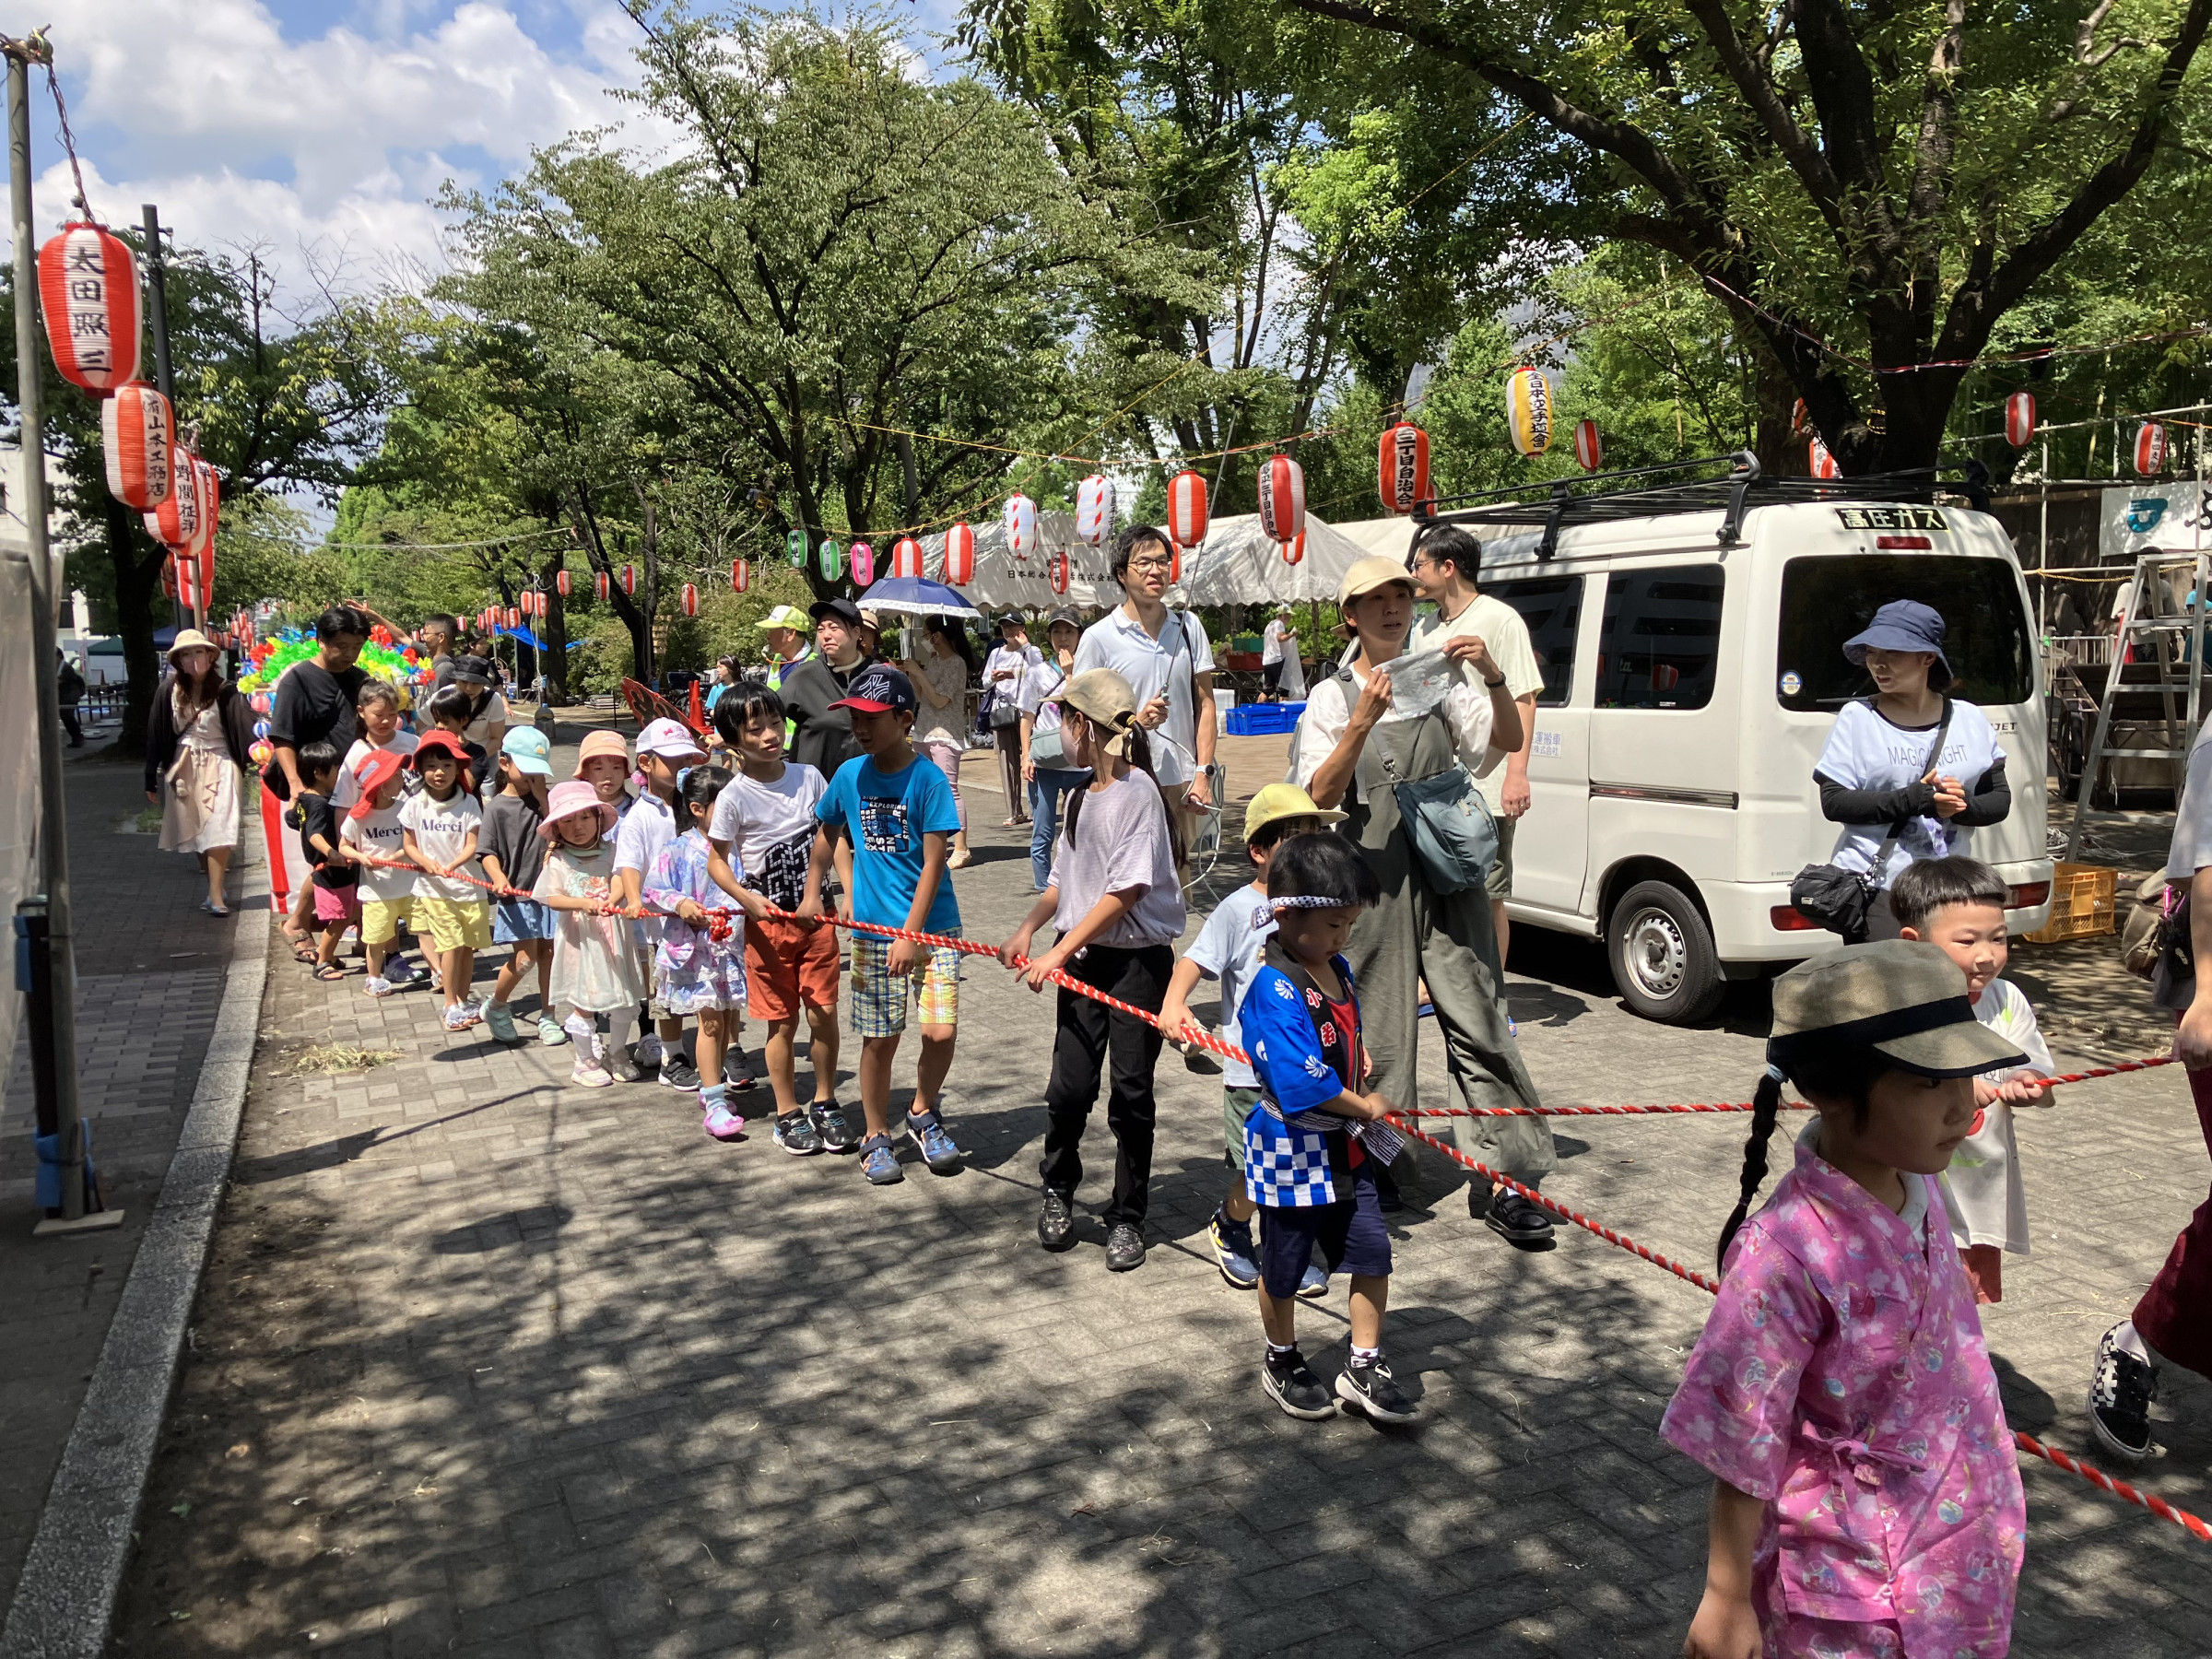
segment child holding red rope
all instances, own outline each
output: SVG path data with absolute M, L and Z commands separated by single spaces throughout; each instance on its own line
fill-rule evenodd
M 1721 1236 L 1724 1282 L 1661 1428 L 1664 1439 L 1714 1475 L 1706 1589 L 1683 1648 L 1688 1659 L 1759 1659 L 1759 1655 L 1957 1655 L 1993 1659 L 2006 1653 L 2026 1522 L 2021 1482 L 1968 1279 L 1959 1265 L 1936 1182 L 1969 1131 L 1975 1075 L 2027 1058 L 1976 1017 L 1956 966 L 1931 945 L 1900 940 L 1842 948 L 1775 980 L 1768 1074 L 1759 1083 L 1738 1201 Z M 1797 1140 L 1794 1164 L 1757 1215 L 1744 1218 L 1762 1179 L 1786 1076 L 1818 1112 Z
M 672 1019 L 697 1018 L 697 1085 L 705 1133 L 716 1140 L 732 1141 L 742 1135 L 746 1118 L 730 1108 L 722 1067 L 726 1045 L 735 1041 L 746 994 L 744 915 L 733 916 L 719 933 L 706 908 L 722 900 L 709 869 L 714 853 L 707 838 L 716 802 L 732 776 L 723 766 L 701 764 L 688 769 L 677 796 L 687 828 L 658 853 L 641 893 L 646 905 L 661 917 L 653 961 L 653 1005 Z M 663 1076 L 681 1057 L 673 1041 L 667 1043 Z
M 628 920 L 617 912 L 612 848 L 606 836 L 618 825 L 618 811 L 588 781 L 574 779 L 554 785 L 538 834 L 548 843 L 546 859 L 532 896 L 557 913 L 551 990 L 554 1004 L 571 1009 L 563 1027 L 576 1044 L 571 1081 L 586 1088 L 609 1088 L 615 1079 L 602 1063 L 603 1045 L 596 1030 L 597 1015 L 633 1011 L 647 993 Z

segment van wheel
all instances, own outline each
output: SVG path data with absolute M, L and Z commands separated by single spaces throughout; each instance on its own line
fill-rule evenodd
M 1677 888 L 1662 881 L 1642 881 L 1631 887 L 1613 907 L 1607 934 L 1609 962 L 1617 987 L 1634 1013 L 1661 1023 L 1687 1023 L 1705 1018 L 1719 1004 L 1725 988 L 1709 927 L 1696 904 Z

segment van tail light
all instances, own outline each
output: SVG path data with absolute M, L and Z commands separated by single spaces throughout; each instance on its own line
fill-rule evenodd
M 1933 543 L 1930 537 L 1924 535 L 1886 535 L 1876 537 L 1876 547 L 1881 550 L 1931 550 Z
M 1778 931 L 1813 931 L 1820 929 L 1822 924 L 1805 915 L 1789 904 L 1771 907 L 1770 914 L 1771 926 Z
M 2047 880 L 2009 886 L 2008 908 L 2015 909 L 2033 908 L 2046 903 L 2050 898 L 2052 883 Z

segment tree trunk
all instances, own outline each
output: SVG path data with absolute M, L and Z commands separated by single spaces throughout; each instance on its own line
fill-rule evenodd
M 160 598 L 159 575 L 164 553 L 148 560 L 141 558 L 132 513 L 124 504 L 103 494 L 106 533 L 114 581 L 118 630 L 123 641 L 127 683 L 125 707 L 117 746 L 124 754 L 141 755 L 153 696 L 162 671 L 161 656 L 155 644 L 156 604 Z
M 559 590 L 557 578 L 564 560 L 559 557 L 540 573 L 539 584 L 546 596 L 546 612 L 541 620 L 545 649 L 540 654 L 547 702 L 559 707 L 570 701 L 566 682 L 567 645 L 565 620 L 565 599 Z

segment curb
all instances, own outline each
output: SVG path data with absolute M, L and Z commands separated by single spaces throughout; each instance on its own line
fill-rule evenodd
M 254 1048 L 267 968 L 268 926 L 255 924 L 267 893 L 265 860 L 249 818 L 241 837 L 249 853 L 218 1013 L 180 1138 L 38 1523 L 0 1638 L 0 1659 L 96 1659 L 105 1652 L 138 1510 L 166 1412 L 218 1209 L 230 1171 Z

